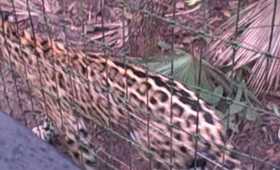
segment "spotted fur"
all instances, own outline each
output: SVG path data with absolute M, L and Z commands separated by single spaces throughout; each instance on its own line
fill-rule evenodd
M 193 166 L 196 143 L 195 135 L 198 129 L 198 156 L 213 162 L 217 162 L 219 166 L 229 169 L 240 169 L 240 162 L 229 152 L 222 149 L 226 142 L 223 132 L 223 126 L 219 118 L 211 108 L 203 101 L 198 99 L 195 93 L 181 83 L 169 79 L 161 75 L 152 73 L 147 74 L 144 69 L 131 65 L 127 65 L 107 58 L 96 56 L 88 56 L 82 52 L 67 48 L 61 43 L 37 36 L 33 37 L 26 31 L 17 31 L 15 24 L 4 21 L 1 25 L 0 41 L 1 45 L 0 56 L 1 62 L 6 62 L 33 86 L 32 91 L 42 102 L 48 115 L 53 122 L 59 133 L 65 136 L 65 144 L 73 158 L 87 169 L 91 169 L 95 164 L 95 158 L 92 150 L 91 137 L 88 131 L 90 122 L 105 126 L 109 125 L 109 121 L 131 131 L 134 141 L 146 150 L 152 151 L 153 168 L 158 169 L 167 169 L 171 166 L 170 157 L 174 169 L 185 169 Z M 130 127 L 126 126 L 129 118 Z M 231 149 L 233 147 L 227 144 L 227 148 Z M 150 156 L 144 152 L 144 156 Z M 173 148 L 170 152 L 171 144 Z M 172 139 L 170 136 L 172 130 Z

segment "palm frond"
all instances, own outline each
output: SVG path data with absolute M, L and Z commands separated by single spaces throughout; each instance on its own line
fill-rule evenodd
M 280 5 L 277 5 L 272 42 L 270 39 L 274 5 L 274 0 L 263 0 L 256 2 L 240 12 L 240 20 L 238 23 L 239 33 L 236 39 L 235 28 L 236 16 L 231 19 L 220 28 L 227 31 L 222 32 L 222 40 L 228 40 L 232 39 L 238 42 L 234 53 L 234 47 L 221 40 L 217 40 L 210 45 L 211 54 L 208 59 L 214 66 L 223 67 L 232 67 L 235 73 L 240 70 L 244 71 L 245 66 L 246 67 L 250 68 L 246 70 L 246 81 L 250 89 L 253 89 L 257 95 L 264 94 L 269 91 L 275 91 L 279 89 L 280 67 L 280 26 Z M 270 57 L 258 52 L 265 52 L 270 53 L 272 57 Z M 271 47 L 269 52 L 269 47 L 270 41 L 271 41 Z

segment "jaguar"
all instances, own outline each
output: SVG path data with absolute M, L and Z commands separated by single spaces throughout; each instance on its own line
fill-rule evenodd
M 32 86 L 32 95 L 36 96 L 44 107 L 44 112 L 53 124 L 57 133 L 61 136 L 68 153 L 83 169 L 90 170 L 96 166 L 96 156 L 92 141 L 93 135 L 89 134 L 91 124 L 97 124 L 104 127 L 108 127 L 112 124 L 116 124 L 129 132 L 128 139 L 135 143 L 140 153 L 143 153 L 143 158 L 152 159 L 152 169 L 188 169 L 197 165 L 205 166 L 205 162 L 213 164 L 221 169 L 241 169 L 241 164 L 237 154 L 233 152 L 234 148 L 226 139 L 223 123 L 213 108 L 205 102 L 193 91 L 185 85 L 160 74 L 149 72 L 139 66 L 124 63 L 107 56 L 99 56 L 85 53 L 80 50 L 65 46 L 63 42 L 59 42 L 52 39 L 43 37 L 26 30 L 19 29 L 18 24 L 14 21 L 10 21 L 8 16 L 2 14 L 0 30 L 0 41 L 1 45 L 0 56 L 0 64 L 6 63 L 28 83 Z

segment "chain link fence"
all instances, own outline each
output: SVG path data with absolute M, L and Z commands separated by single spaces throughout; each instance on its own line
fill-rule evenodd
M 226 140 L 235 145 L 237 149 L 230 149 L 231 152 L 236 153 L 244 168 L 249 169 L 280 169 L 280 157 L 277 145 L 279 138 L 277 134 L 280 123 L 276 107 L 266 108 L 267 102 L 259 101 L 255 94 L 249 93 L 246 82 L 256 95 L 267 94 L 270 89 L 277 90 L 278 76 L 271 68 L 278 68 L 277 62 L 279 57 L 279 14 L 280 10 L 277 0 L 259 1 L 254 2 L 244 9 L 241 0 L 231 1 L 232 13 L 236 14 L 228 23 L 218 28 L 224 28 L 221 34 L 213 33 L 213 26 L 210 20 L 212 15 L 211 1 L 204 0 L 199 3 L 200 7 L 198 14 L 200 22 L 197 27 L 186 23 L 184 16 L 190 14 L 180 6 L 188 1 L 154 0 L 122 0 L 118 1 L 104 0 L 83 1 L 65 0 L 60 1 L 44 0 L 10 0 L 8 1 L 0 1 L 0 11 L 8 11 L 13 17 L 19 36 L 22 30 L 28 30 L 31 34 L 63 42 L 71 59 L 74 50 L 83 51 L 82 56 L 90 58 L 95 55 L 103 56 L 107 64 L 113 58 L 124 64 L 125 69 L 127 63 L 134 62 L 140 57 L 145 59 L 155 55 L 159 56 L 168 54 L 169 70 L 167 77 L 170 83 L 167 87 L 174 85 L 176 70 L 175 52 L 180 48 L 190 51 L 197 62 L 197 76 L 194 83 L 189 85 L 198 96 L 197 103 L 204 99 L 205 94 L 215 96 L 220 101 L 215 103 L 217 109 L 222 111 L 225 126 L 230 132 Z M 14 66 L 4 63 L 1 67 L 1 109 L 22 122 L 28 127 L 33 127 L 43 123 L 45 114 L 49 115 L 48 98 L 57 99 L 57 110 L 63 110 L 63 105 L 70 105 L 73 112 L 84 112 L 77 101 L 79 88 L 81 83 L 88 84 L 93 82 L 76 72 L 74 66 L 69 63 L 66 68 L 57 68 L 53 65 L 46 65 L 38 59 L 35 67 L 38 73 L 40 86 L 34 86 L 28 80 L 28 63 L 24 72 L 25 77 L 21 77 L 13 70 Z M 152 148 L 143 146 L 136 142 L 128 134 L 127 130 L 134 126 L 130 119 L 136 119 L 146 126 L 147 134 L 147 146 L 151 146 L 149 136 L 154 131 L 158 131 L 170 141 L 169 155 L 175 154 L 180 157 L 184 157 L 183 153 L 176 153 L 173 128 L 185 132 L 183 128 L 178 128 L 173 125 L 174 114 L 170 113 L 170 121 L 161 120 L 166 126 L 171 127 L 171 131 L 164 131 L 150 123 L 149 110 L 150 101 L 148 95 L 142 108 L 133 108 L 147 114 L 148 119 L 144 119 L 138 115 L 134 115 L 128 111 L 128 116 L 120 126 L 111 123 L 114 115 L 114 109 L 110 103 L 112 90 L 108 83 L 105 83 L 104 95 L 107 100 L 107 110 L 104 115 L 109 123 L 90 122 L 88 126 L 92 137 L 93 148 L 97 162 L 96 169 L 153 169 L 153 157 L 149 156 L 145 160 L 138 151 L 142 151 L 148 155 L 156 152 Z M 62 69 L 73 84 L 69 84 L 69 93 L 73 94 L 70 101 L 45 89 L 40 69 L 50 67 L 53 72 Z M 205 60 L 217 67 L 221 67 L 226 72 L 230 82 L 224 93 L 218 93 L 202 88 L 203 80 L 203 69 Z M 202 139 L 198 137 L 200 132 L 197 124 L 196 133 L 190 135 L 195 138 L 194 152 L 193 153 L 195 169 L 199 159 L 203 158 L 208 162 L 209 168 L 223 168 L 223 162 L 218 162 L 203 154 L 198 148 Z M 258 35 L 249 32 L 259 29 L 267 33 L 261 42 L 252 39 L 238 38 L 245 34 L 256 38 Z M 261 59 L 258 66 L 254 67 L 251 73 L 248 67 L 243 70 L 242 64 L 247 63 L 251 64 L 255 62 L 252 58 L 246 60 L 241 58 L 249 54 L 253 57 Z M 234 80 L 239 73 L 240 67 L 249 77 L 240 85 Z M 254 25 L 262 11 L 269 21 L 263 25 Z M 143 65 L 147 79 L 149 74 L 155 71 L 146 60 Z M 168 169 L 177 169 L 173 164 L 173 156 L 170 156 L 169 161 L 164 163 Z M 127 90 L 123 97 L 123 107 L 126 107 L 129 95 Z M 171 100 L 170 109 L 175 93 L 174 88 L 170 87 Z M 36 96 L 31 92 L 35 89 L 39 90 L 42 95 Z M 110 71 L 106 70 L 106 82 L 110 79 Z M 59 140 L 53 144 L 64 149 Z M 64 117 L 61 115 L 62 129 L 68 125 L 63 125 Z M 224 151 L 229 150 L 225 141 Z M 194 41 L 179 38 L 185 36 Z M 259 87 L 255 84 L 259 81 L 263 82 Z M 54 86 L 58 87 L 60 82 L 56 82 Z M 269 77 L 275 77 L 271 82 Z M 161 119 L 156 116 L 151 119 Z M 82 82 L 76 82 L 77 78 Z M 249 39 L 253 44 L 248 43 Z M 247 15 L 251 16 L 248 20 Z

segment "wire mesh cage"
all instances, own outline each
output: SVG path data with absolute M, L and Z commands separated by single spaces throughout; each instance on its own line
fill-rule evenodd
M 239 0 L 226 1 L 218 0 L 214 1 L 128 0 L 115 1 L 107 0 L 80 1 L 74 0 L 54 1 L 50 0 L 11 0 L 0 1 L 1 21 L 1 63 L 0 109 L 23 123 L 28 127 L 38 129 L 38 135 L 69 155 L 72 160 L 85 169 L 195 169 L 199 168 L 218 169 L 280 169 L 279 140 L 278 133 L 280 124 L 277 103 L 278 78 L 279 36 L 279 6 L 276 0 L 243 1 Z M 228 20 L 221 26 L 214 25 L 222 18 Z M 197 4 L 191 10 L 187 5 L 193 3 Z M 223 17 L 217 17 L 222 11 Z

